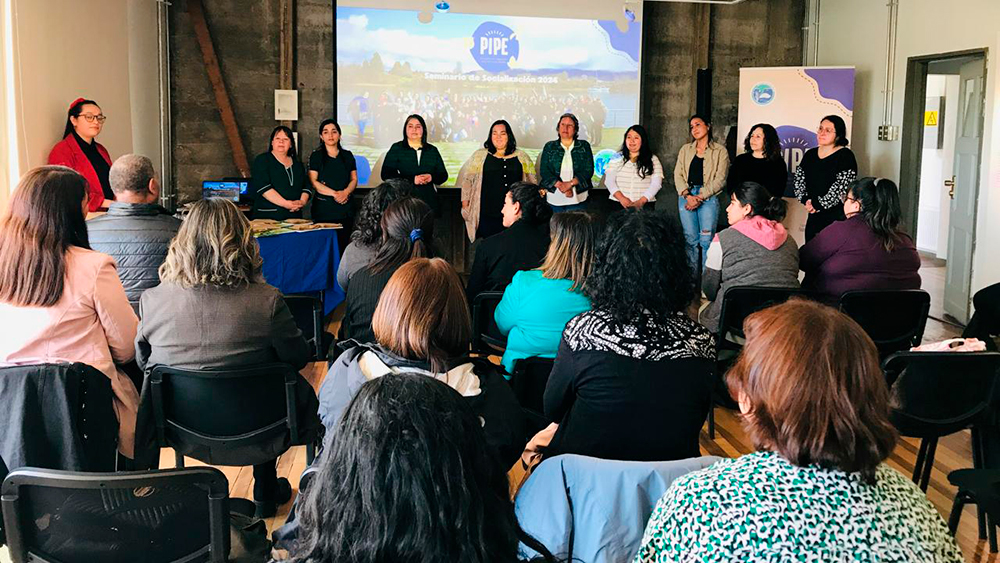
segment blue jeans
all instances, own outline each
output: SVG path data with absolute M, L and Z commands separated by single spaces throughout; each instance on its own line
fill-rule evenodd
M 580 203 L 560 206 L 549 204 L 550 208 L 552 209 L 553 213 L 557 213 L 573 211 L 586 211 L 588 207 L 588 200 L 584 200 L 586 201 Z
M 717 197 L 712 197 L 706 200 L 694 211 L 690 211 L 685 208 L 686 200 L 684 196 L 678 196 L 678 202 L 680 219 L 684 234 L 689 260 L 697 274 L 702 271 L 706 263 L 708 250 L 714 236 L 719 214 L 719 202 Z M 689 187 L 689 195 L 698 195 L 703 186 L 698 185 Z M 701 253 L 699 262 L 699 248 Z

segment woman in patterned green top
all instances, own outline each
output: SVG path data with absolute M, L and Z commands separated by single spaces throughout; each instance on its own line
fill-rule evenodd
M 940 515 L 913 482 L 883 463 L 896 444 L 897 435 L 889 420 L 889 396 L 874 344 L 854 321 L 829 307 L 798 299 L 751 315 L 744 324 L 748 344 L 727 377 L 732 396 L 738 397 L 746 429 L 758 452 L 716 464 L 678 479 L 659 501 L 647 525 L 635 562 L 700 561 L 795 561 L 962 562 L 962 556 Z

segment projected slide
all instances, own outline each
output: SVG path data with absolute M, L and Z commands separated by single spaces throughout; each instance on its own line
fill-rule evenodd
M 343 130 L 345 147 L 368 160 L 369 170 L 391 143 L 402 139 L 404 116 L 417 112 L 427 120 L 429 142 L 440 148 L 453 185 L 461 165 L 486 139 L 491 122 L 505 118 L 513 128 L 518 146 L 535 159 L 545 142 L 557 138 L 556 123 L 560 114 L 572 111 L 580 120 L 580 137 L 593 145 L 598 176 L 622 140 L 625 129 L 638 120 L 640 24 L 633 22 L 624 33 L 615 21 L 446 13 L 436 13 L 430 23 L 420 23 L 417 11 L 391 10 L 337 6 L 337 116 Z M 364 163 L 359 163 L 359 180 L 365 183 Z

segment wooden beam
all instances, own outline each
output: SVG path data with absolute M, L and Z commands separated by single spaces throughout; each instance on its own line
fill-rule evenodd
M 294 10 L 295 0 L 279 0 L 279 89 L 295 90 L 294 77 Z M 293 129 L 295 123 L 290 121 L 284 121 L 280 123 Z
M 217 105 L 233 155 L 233 161 L 240 174 L 245 178 L 250 176 L 250 168 L 227 90 L 223 78 L 212 40 L 204 14 L 202 0 L 187 0 L 188 10 L 199 46 L 202 52 L 204 64 L 215 95 Z

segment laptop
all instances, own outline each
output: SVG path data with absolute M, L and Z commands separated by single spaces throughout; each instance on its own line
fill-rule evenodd
M 237 178 L 227 178 L 227 179 L 215 181 L 203 181 L 202 186 L 202 192 L 203 198 L 223 198 L 238 203 L 242 200 L 247 198 L 247 194 L 249 187 L 249 179 Z

